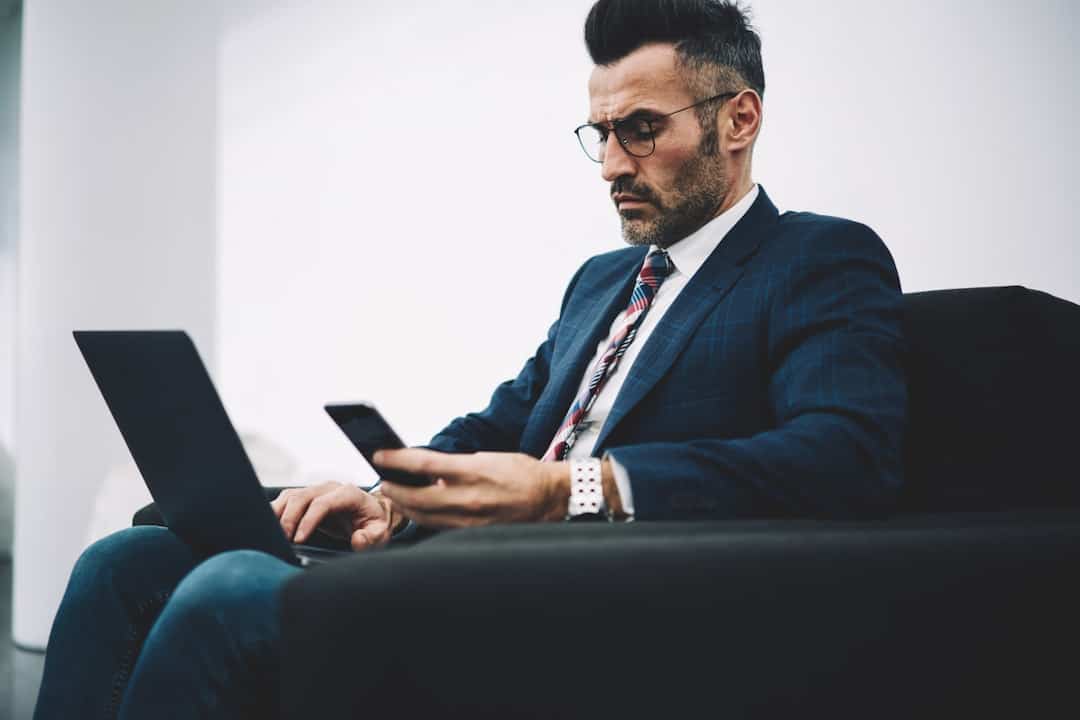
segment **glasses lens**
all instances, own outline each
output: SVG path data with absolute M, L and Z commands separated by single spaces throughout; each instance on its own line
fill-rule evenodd
M 586 125 L 577 129 L 576 133 L 582 148 L 589 157 L 591 159 L 596 162 L 602 162 L 604 157 L 604 152 L 606 141 L 606 133 L 595 127 L 590 125 Z
M 647 120 L 631 119 L 618 122 L 615 127 L 616 136 L 626 152 L 636 157 L 646 157 L 653 152 L 655 147 L 652 126 Z M 590 159 L 599 163 L 604 161 L 605 154 L 609 133 L 608 129 L 586 124 L 575 131 L 583 149 Z
M 637 157 L 646 157 L 654 150 L 653 136 L 651 124 L 647 120 L 639 119 L 627 119 L 617 124 L 616 131 L 620 141 L 628 153 Z

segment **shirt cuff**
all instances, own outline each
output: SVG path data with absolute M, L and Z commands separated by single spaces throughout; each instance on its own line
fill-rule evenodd
M 628 472 L 609 451 L 604 454 L 603 459 L 610 461 L 617 491 L 623 510 L 627 516 L 626 520 L 630 521 L 634 519 L 634 509 L 633 498 L 630 480 Z
M 410 519 L 402 526 L 402 527 L 392 534 L 390 541 L 391 543 L 408 540 L 414 537 L 418 530 L 419 526 Z

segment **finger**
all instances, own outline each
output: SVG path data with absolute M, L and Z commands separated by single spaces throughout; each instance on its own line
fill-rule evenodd
M 422 487 L 417 487 L 384 482 L 380 492 L 403 511 L 411 510 L 415 512 L 444 510 L 449 507 L 452 499 L 449 486 L 441 479 L 434 484 Z
M 423 488 L 416 488 L 396 486 L 389 491 L 394 495 L 384 492 L 404 514 L 411 516 L 417 514 L 457 516 L 464 517 L 489 515 L 491 510 L 490 503 L 486 503 L 476 489 L 468 485 L 449 485 L 440 480 L 437 484 Z
M 315 498 L 314 493 L 303 492 L 294 494 L 287 499 L 280 518 L 282 527 L 287 537 L 291 540 L 294 538 L 299 522 L 306 512 L 309 505 Z
M 407 448 L 395 450 L 381 450 L 375 453 L 372 459 L 375 465 L 392 469 L 402 470 L 414 474 L 455 479 L 468 474 L 473 470 L 475 463 L 472 455 L 446 453 L 419 448 Z
M 346 493 L 346 489 L 342 488 L 333 492 L 316 497 L 307 505 L 306 509 L 298 523 L 294 541 L 298 543 L 304 543 L 312 533 L 323 521 L 329 515 L 341 509 L 345 504 L 344 500 Z
M 359 552 L 370 548 L 379 547 L 386 544 L 390 538 L 389 527 L 387 522 L 379 520 L 374 522 L 356 530 L 352 535 L 350 541 L 351 546 L 354 551 Z
M 287 536 L 292 539 L 300 519 L 306 511 L 309 504 L 317 497 L 333 492 L 342 487 L 341 483 L 331 482 L 326 482 L 318 485 L 298 488 L 292 488 L 282 492 L 286 495 L 279 518 L 283 529 Z
M 270 502 L 270 506 L 280 521 L 281 515 L 287 503 L 288 498 L 294 493 L 294 489 L 288 488 L 279 493 L 275 499 Z

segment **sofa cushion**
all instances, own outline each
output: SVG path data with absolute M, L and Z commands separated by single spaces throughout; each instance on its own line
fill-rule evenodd
M 1080 498 L 1080 471 L 1075 451 L 1080 442 L 1076 414 L 1080 405 L 1080 306 L 1037 291 L 1014 286 L 921 292 L 905 295 L 905 329 L 909 344 L 909 424 L 905 456 L 907 486 L 902 503 L 905 510 L 967 510 L 1075 506 Z
M 295 575 L 282 592 L 282 718 L 420 717 L 465 718 L 766 718 L 1079 717 L 1073 665 L 1063 661 L 1080 642 L 1080 586 L 1072 581 L 1080 553 L 1080 510 L 899 517 L 871 524 L 805 520 L 696 523 L 552 523 L 450 531 L 412 547 L 365 553 Z

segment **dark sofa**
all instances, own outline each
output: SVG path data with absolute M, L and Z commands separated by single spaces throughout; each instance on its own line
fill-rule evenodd
M 1080 640 L 1080 594 L 1072 580 L 1080 567 L 1080 478 L 1076 413 L 1080 399 L 1080 307 L 1043 293 L 1008 287 L 914 293 L 906 296 L 910 406 L 905 492 L 893 517 L 853 522 L 808 519 L 694 523 L 570 524 L 498 527 L 442 533 L 417 544 L 361 555 L 305 572 L 287 585 L 282 600 L 284 656 L 281 702 L 285 718 L 406 717 L 869 717 L 1080 717 L 1080 690 L 1074 689 Z

